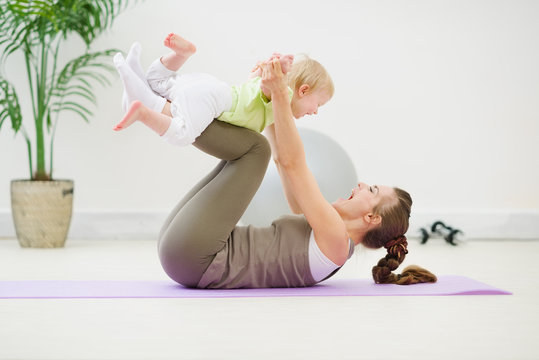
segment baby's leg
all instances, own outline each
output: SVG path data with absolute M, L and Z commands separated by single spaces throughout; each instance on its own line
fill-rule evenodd
M 204 129 L 199 129 L 191 124 L 189 120 L 182 116 L 172 117 L 170 103 L 166 102 L 162 112 L 155 111 L 149 108 L 139 101 L 135 101 L 131 105 L 125 116 L 112 130 L 119 131 L 125 129 L 137 121 L 141 122 L 158 134 L 163 140 L 173 145 L 180 146 L 186 146 L 192 144 Z
M 165 105 L 166 99 L 157 95 L 151 90 L 146 82 L 140 79 L 132 69 L 128 65 L 121 54 L 117 53 L 113 60 L 116 67 L 124 84 L 126 103 L 130 104 L 137 100 L 143 103 L 144 105 L 153 110 L 160 113 Z
M 164 66 L 159 58 L 151 63 L 146 74 L 146 80 L 150 88 L 154 92 L 158 95 L 163 97 L 170 101 L 172 100 L 172 91 L 177 83 L 175 80 L 178 76 L 176 72 L 171 71 Z
M 139 78 L 145 83 L 147 83 L 146 77 L 142 68 L 140 61 L 141 46 L 138 42 L 132 43 L 132 45 L 128 53 L 125 61 L 128 65 Z M 125 89 L 122 98 L 122 109 L 126 112 L 130 105 Z
M 164 45 L 174 51 L 169 54 L 162 57 L 161 61 L 166 68 L 172 71 L 176 71 L 186 62 L 188 58 L 196 52 L 196 48 L 195 45 L 174 33 L 170 33 L 164 41 Z
M 171 116 L 157 112 L 149 108 L 139 101 L 134 101 L 131 105 L 124 118 L 112 129 L 116 131 L 122 130 L 128 127 L 136 121 L 140 121 L 161 136 L 168 130 L 171 124 L 172 120 Z M 168 102 L 164 110 L 170 114 L 169 109 L 168 111 L 169 105 Z

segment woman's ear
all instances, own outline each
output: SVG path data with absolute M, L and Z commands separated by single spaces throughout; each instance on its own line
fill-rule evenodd
M 382 219 L 380 215 L 377 215 L 372 213 L 368 213 L 364 215 L 364 221 L 370 225 L 378 225 L 381 223 Z
M 298 92 L 299 97 L 303 97 L 304 96 L 309 92 L 310 88 L 311 87 L 307 84 L 304 84 L 299 87 Z

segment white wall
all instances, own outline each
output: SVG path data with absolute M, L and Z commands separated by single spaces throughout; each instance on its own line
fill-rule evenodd
M 392 0 L 380 1 L 310 0 L 255 3 L 245 0 L 217 1 L 163 1 L 140 2 L 118 18 L 113 29 L 95 43 L 93 50 L 115 47 L 127 50 L 134 40 L 143 45 L 142 61 L 144 66 L 166 51 L 161 42 L 168 32 L 178 32 L 195 43 L 199 50 L 185 66 L 185 71 L 209 72 L 232 84 L 242 81 L 253 64 L 275 51 L 308 54 L 323 63 L 332 75 L 336 86 L 335 96 L 316 116 L 299 120 L 299 125 L 319 130 L 335 138 L 353 158 L 360 178 L 368 182 L 397 185 L 411 192 L 414 199 L 413 225 L 417 227 L 440 217 L 478 237 L 539 237 L 539 65 L 539 1 L 408 1 Z M 118 134 L 110 129 L 123 115 L 120 108 L 121 84 L 116 76 L 113 86 L 97 89 L 99 105 L 90 124 L 66 115 L 61 119 L 56 140 L 55 177 L 75 179 L 76 184 L 72 236 L 132 234 L 137 231 L 153 234 L 164 214 L 217 161 L 193 148 L 176 148 L 164 143 L 140 124 Z M 9 183 L 11 179 L 28 177 L 27 157 L 22 136 L 15 137 L 7 124 L 0 132 L 0 237 L 13 234 L 9 216 Z M 23 64 L 13 59 L 5 70 L 9 79 L 20 85 L 25 85 Z M 75 55 L 83 48 L 78 39 L 73 39 L 65 56 Z M 106 223 L 115 216 L 121 217 L 122 225 Z M 29 116 L 28 101 L 24 115 Z

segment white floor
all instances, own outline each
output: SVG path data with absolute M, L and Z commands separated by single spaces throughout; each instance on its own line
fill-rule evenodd
M 0 359 L 327 359 L 539 359 L 539 241 L 471 241 L 454 247 L 434 238 L 424 245 L 412 240 L 405 265 L 415 263 L 428 268 L 438 274 L 456 274 L 468 276 L 514 293 L 510 296 L 384 297 L 322 297 L 199 299 L 92 299 L 0 300 Z M 69 240 L 64 249 L 21 249 L 15 239 L 0 240 L 0 280 L 62 279 L 113 280 L 161 280 L 166 278 L 158 263 L 154 241 L 107 241 Z M 342 277 L 368 277 L 370 268 L 384 252 L 364 250 L 351 259 L 337 276 Z

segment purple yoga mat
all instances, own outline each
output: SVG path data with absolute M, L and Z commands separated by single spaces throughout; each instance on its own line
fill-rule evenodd
M 463 276 L 444 275 L 438 277 L 438 283 L 419 284 L 404 286 L 390 284 L 386 285 L 375 284 L 371 279 L 341 279 L 329 280 L 313 287 L 301 288 L 276 288 L 217 290 L 195 289 L 186 288 L 171 281 L 71 281 L 55 280 L 33 281 L 0 281 L 0 298 L 30 298 L 34 299 L 43 298 L 201 298 L 236 297 L 280 297 L 303 296 L 431 296 L 464 295 L 510 295 L 511 293 Z

